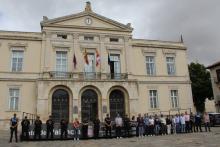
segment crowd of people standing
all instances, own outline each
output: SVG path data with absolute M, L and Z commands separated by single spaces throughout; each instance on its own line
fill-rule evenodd
M 107 114 L 104 120 L 103 125 L 97 116 L 92 122 L 93 126 L 93 131 L 92 133 L 94 138 L 96 139 L 100 137 L 100 129 L 102 125 L 104 128 L 105 136 L 103 137 L 110 138 L 115 137 L 119 139 L 123 137 L 129 137 L 133 136 L 135 131 L 135 135 L 141 138 L 145 136 L 153 136 L 174 134 L 183 133 L 202 132 L 202 125 L 203 123 L 206 131 L 211 131 L 210 126 L 210 121 L 209 114 L 205 112 L 202 116 L 199 112 L 195 114 L 186 112 L 181 114 L 171 115 L 164 116 L 163 114 L 157 115 L 158 114 L 153 115 L 143 114 L 145 115 L 138 114 L 137 118 L 134 116 L 130 119 L 127 114 L 123 117 L 118 113 L 114 120 L 110 118 L 109 114 Z M 84 119 L 80 124 L 79 119 L 75 118 L 71 125 L 74 131 L 73 139 L 78 140 L 81 138 L 88 138 L 89 131 L 88 126 L 92 123 Z M 28 140 L 29 138 L 29 134 L 30 122 L 25 115 L 21 123 L 22 130 L 21 134 L 21 138 Z M 12 142 L 13 134 L 15 134 L 15 138 L 16 142 L 18 141 L 17 136 L 18 119 L 15 113 L 10 122 L 10 132 L 11 134 L 9 142 Z M 54 139 L 54 122 L 51 115 L 46 122 L 46 139 Z M 41 139 L 42 122 L 38 115 L 34 123 L 34 135 L 33 139 Z M 69 122 L 64 119 L 61 119 L 60 124 L 60 131 L 61 129 L 60 139 L 67 138 L 68 134 L 67 127 L 68 129 Z M 111 134 L 114 133 L 114 135 Z

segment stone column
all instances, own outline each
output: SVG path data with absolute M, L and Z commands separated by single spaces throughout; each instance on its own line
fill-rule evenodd
M 126 72 L 129 74 L 131 74 L 132 71 L 131 68 L 133 65 L 131 61 L 132 57 L 132 53 L 131 50 L 132 52 L 131 40 L 129 36 L 125 36 L 124 39 L 125 45 L 124 43 L 125 53 L 125 59 L 126 63 L 125 61 L 126 67 Z

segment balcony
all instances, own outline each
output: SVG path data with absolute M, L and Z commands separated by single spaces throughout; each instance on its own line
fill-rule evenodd
M 128 79 L 128 75 L 124 73 L 112 73 L 114 74 L 108 73 L 92 72 L 63 72 L 52 71 L 48 72 L 44 72 L 42 75 L 42 78 L 57 79 L 67 79 L 84 80 L 126 80 Z

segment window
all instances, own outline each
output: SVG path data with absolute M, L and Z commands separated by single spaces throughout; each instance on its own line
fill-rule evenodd
M 172 108 L 178 108 L 179 104 L 178 106 L 178 91 L 176 90 L 171 90 L 171 104 Z
M 93 41 L 94 39 L 94 37 L 92 36 L 84 36 L 84 40 L 87 41 Z
M 22 71 L 23 59 L 23 51 L 19 50 L 13 50 L 12 53 L 12 71 L 14 72 L 18 72 Z
M 117 38 L 110 38 L 110 42 L 119 42 L 119 39 Z
M 167 69 L 168 75 L 175 75 L 175 61 L 174 57 L 166 57 L 167 67 Z
M 88 58 L 89 64 L 85 64 L 85 78 L 90 79 L 94 79 L 95 77 L 95 63 L 96 65 L 95 61 L 95 57 L 94 53 L 88 53 L 87 57 L 88 55 Z
M 62 73 L 67 72 L 67 52 L 65 51 L 57 51 L 56 54 L 56 71 Z
M 121 78 L 121 74 L 120 59 L 120 54 L 111 54 L 110 57 L 110 67 L 111 79 L 120 79 Z
M 220 69 L 218 69 L 217 71 L 216 69 L 217 79 L 219 83 L 220 81 Z
M 10 88 L 9 91 L 9 97 L 10 95 L 9 104 L 9 109 L 13 111 L 17 111 L 18 109 L 19 95 L 19 89 L 15 88 Z
M 67 39 L 67 35 L 63 34 L 57 34 L 57 38 L 63 39 Z
M 155 75 L 156 74 L 155 71 L 155 60 L 154 56 L 146 56 L 146 64 L 147 74 L 150 75 Z
M 157 90 L 151 90 L 149 91 L 150 97 L 150 108 L 153 109 L 158 108 L 158 101 L 157 94 Z

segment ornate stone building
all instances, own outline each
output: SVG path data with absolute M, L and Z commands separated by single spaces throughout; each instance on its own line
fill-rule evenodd
M 80 120 L 87 119 L 92 119 L 97 116 L 102 120 L 108 112 L 112 118 L 118 113 L 122 115 L 127 114 L 130 116 L 140 113 L 156 113 L 181 110 L 193 108 L 191 89 L 191 84 L 188 73 L 186 48 L 182 42 L 177 42 L 137 39 L 132 38 L 132 28 L 130 22 L 126 25 L 120 23 L 95 13 L 92 11 L 90 3 L 88 1 L 84 11 L 76 14 L 50 19 L 44 16 L 41 25 L 41 32 L 26 32 L 0 31 L 0 96 L 1 101 L 0 106 L 0 127 L 5 129 L 8 124 L 8 119 L 16 112 L 21 119 L 23 112 L 35 115 L 39 115 L 44 122 L 50 114 L 57 122 L 62 118 L 67 118 L 70 122 L 77 116 Z

